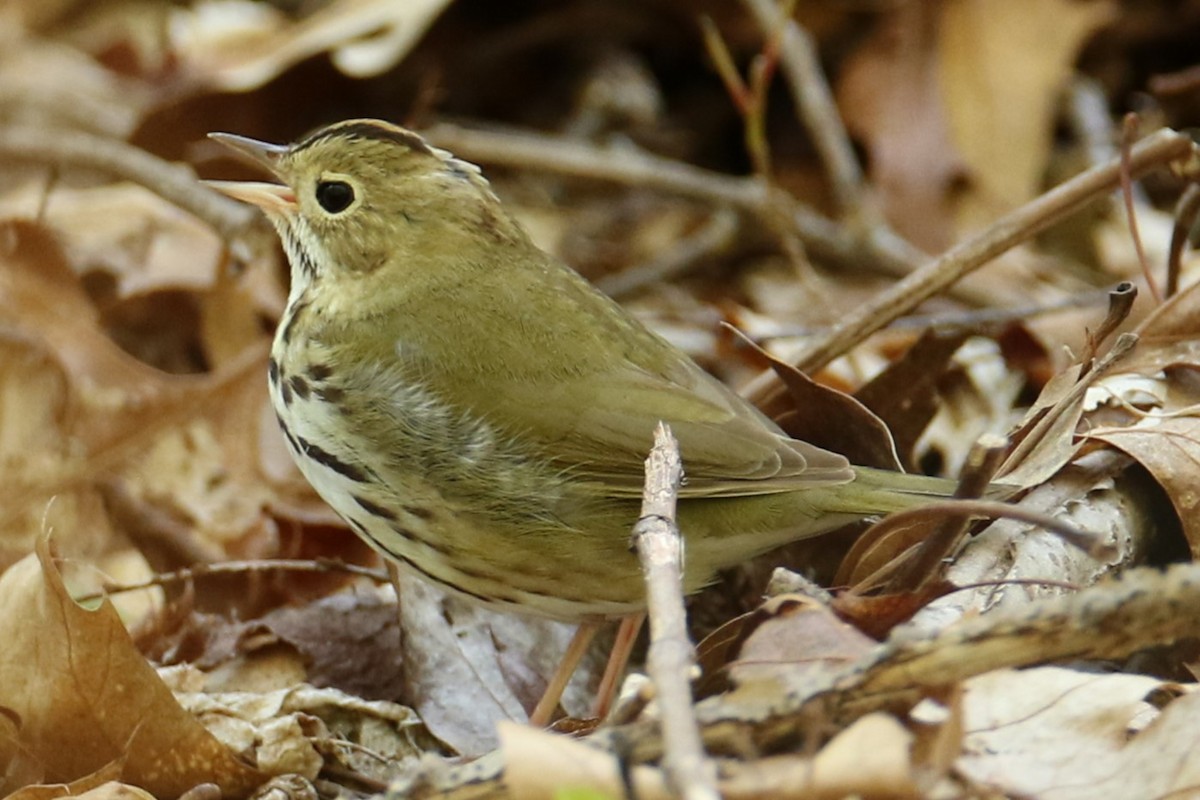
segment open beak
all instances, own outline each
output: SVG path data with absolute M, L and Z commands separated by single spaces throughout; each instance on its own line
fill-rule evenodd
M 203 181 L 209 186 L 235 199 L 256 205 L 269 214 L 290 214 L 295 212 L 297 207 L 294 191 L 288 185 L 258 182 L 224 181 Z M 243 136 L 226 133 L 209 133 L 209 138 L 224 144 L 252 163 L 264 167 L 277 177 L 282 178 L 279 169 L 280 158 L 288 152 L 287 146 L 263 142 Z

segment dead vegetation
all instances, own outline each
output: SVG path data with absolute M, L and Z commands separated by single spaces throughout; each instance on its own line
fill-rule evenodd
M 1200 121 L 1200 2 L 1090 0 L 964 0 L 956 3 L 592 2 L 493 4 L 475 0 L 133 3 L 13 0 L 0 6 L 0 173 L 0 788 L 14 796 L 242 796 L 270 790 L 305 796 L 392 791 L 422 797 L 704 797 L 894 797 L 1158 798 L 1200 794 L 1194 664 L 1200 635 L 1200 500 L 1200 293 L 1190 237 L 1200 208 L 1195 147 L 1183 131 Z M 791 432 L 868 464 L 957 476 L 969 498 L 995 477 L 1021 488 L 1019 508 L 1059 519 L 1058 533 L 1016 519 L 974 524 L 929 511 L 791 546 L 736 572 L 688 603 L 699 667 L 693 712 L 706 759 L 681 784 L 651 685 L 636 676 L 611 722 L 560 721 L 577 739 L 520 726 L 571 635 L 569 627 L 488 613 L 407 579 L 394 591 L 367 550 L 312 493 L 291 464 L 266 405 L 266 350 L 287 290 L 275 236 L 253 212 L 207 190 L 196 177 L 252 177 L 203 136 L 214 129 L 285 142 L 320 124 L 357 115 L 393 119 L 480 165 L 533 236 L 718 375 L 740 387 Z M 583 714 L 598 672 L 589 664 L 567 691 L 566 712 Z

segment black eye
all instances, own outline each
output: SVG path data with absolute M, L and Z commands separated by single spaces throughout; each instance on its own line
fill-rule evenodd
M 332 214 L 337 214 L 349 207 L 354 200 L 354 190 L 347 182 L 333 180 L 335 181 L 322 181 L 317 184 L 315 194 L 317 201 L 324 210 Z

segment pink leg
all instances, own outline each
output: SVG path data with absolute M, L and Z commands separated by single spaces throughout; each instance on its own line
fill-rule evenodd
M 646 617 L 643 611 L 622 618 L 607 665 L 598 689 L 594 709 L 594 716 L 603 720 L 610 711 L 638 635 Z
M 568 682 L 572 677 L 599 629 L 601 622 L 589 620 L 581 623 L 577 629 L 558 668 L 552 677 L 536 707 L 530 716 L 530 724 L 536 727 L 546 727 L 550 722 Z

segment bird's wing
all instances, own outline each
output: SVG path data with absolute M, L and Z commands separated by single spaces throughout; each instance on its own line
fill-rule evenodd
M 844 483 L 854 475 L 845 457 L 788 437 L 748 403 L 688 359 L 671 360 L 668 374 L 650 371 L 625 361 L 618 369 L 532 388 L 516 385 L 504 387 L 492 398 L 505 406 L 502 416 L 537 432 L 543 450 L 575 474 L 604 483 L 612 494 L 640 496 L 644 480 L 644 460 L 652 444 L 654 428 L 659 421 L 667 423 L 678 441 L 686 478 L 680 496 L 737 496 L 763 494 Z
M 536 450 L 570 473 L 602 483 L 611 495 L 640 496 L 644 480 L 644 465 L 658 421 L 668 423 L 679 443 L 686 479 L 682 496 L 730 496 L 762 494 L 850 482 L 854 474 L 846 458 L 787 436 L 756 409 L 573 272 L 530 245 L 516 257 L 507 251 L 488 250 L 481 254 L 472 274 L 444 292 L 413 299 L 420 313 L 391 315 L 388 324 L 406 327 L 392 338 L 414 346 L 402 348 L 415 377 L 452 405 L 473 413 L 516 441 L 536 442 Z

